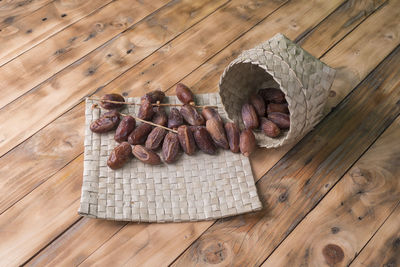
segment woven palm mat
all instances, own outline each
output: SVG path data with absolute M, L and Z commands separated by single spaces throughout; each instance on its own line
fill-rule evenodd
M 248 158 L 230 151 L 219 149 L 217 155 L 209 155 L 199 151 L 193 156 L 189 156 L 183 153 L 176 163 L 154 166 L 145 164 L 134 158 L 122 168 L 114 171 L 107 167 L 107 159 L 113 149 L 117 144 L 114 140 L 114 131 L 104 134 L 92 133 L 89 128 L 90 123 L 105 112 L 98 109 L 92 109 L 93 100 L 87 100 L 85 114 L 86 118 L 85 129 L 83 181 L 79 214 L 91 217 L 115 220 L 146 222 L 173 222 L 207 220 L 231 216 L 261 209 L 261 203 L 258 196 L 250 164 Z M 226 119 L 226 115 L 222 108 L 219 95 L 215 93 L 211 94 L 196 95 L 196 104 L 201 105 L 218 105 L 222 119 Z M 138 106 L 127 106 L 122 113 L 137 114 Z M 166 103 L 177 103 L 176 96 L 166 97 Z M 128 98 L 128 101 L 139 103 L 140 98 Z

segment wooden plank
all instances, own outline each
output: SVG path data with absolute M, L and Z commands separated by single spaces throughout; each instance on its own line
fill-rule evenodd
M 348 266 L 400 202 L 400 184 L 398 180 L 400 173 L 400 117 L 397 119 L 367 151 L 332 189 L 326 196 L 279 246 L 265 262 L 262 266 L 299 266 L 303 265 L 320 266 Z M 400 227 L 399 221 L 392 226 Z M 381 260 L 379 266 L 383 264 Z
M 2 27 L 17 18 L 21 18 L 28 15 L 38 9 L 55 0 L 36 0 L 32 1 L 22 0 L 18 0 L 16 1 L 0 1 L 0 21 L 1 21 L 0 25 L 1 29 Z
M 0 66 L 1 66 L 26 51 L 53 35 L 79 20 L 111 2 L 111 0 L 103 1 L 99 0 L 91 1 L 80 0 L 67 2 L 61 1 L 54 1 L 24 17 L 16 20 L 15 18 L 6 25 L 0 26 Z
M 151 17 L 126 32 L 117 39 L 87 55 L 84 59 L 68 67 L 52 78 L 0 110 L 0 123 L 5 129 L 0 135 L 0 156 L 10 149 L 43 127 L 82 100 L 82 98 L 95 90 L 108 83 L 147 56 L 159 47 L 169 41 L 179 32 L 188 28 L 200 20 L 203 11 L 207 14 L 215 9 L 216 1 L 208 0 L 211 4 L 198 8 L 198 2 L 186 0 L 187 2 L 174 2 L 165 10 L 169 11 L 176 6 L 180 6 L 179 12 L 174 14 L 166 12 Z M 210 46 L 206 53 L 202 53 L 203 57 L 216 52 L 239 35 L 280 6 L 283 2 L 262 2 L 260 6 L 255 5 L 243 10 L 240 0 L 227 3 L 223 8 L 209 16 L 205 22 L 198 24 L 187 35 L 181 35 L 176 42 L 172 42 L 160 49 L 157 56 L 162 58 L 158 60 L 153 56 L 147 60 L 151 68 L 160 70 L 158 74 L 162 72 L 157 61 L 171 59 L 166 56 L 177 51 L 171 46 L 185 38 L 189 38 L 192 48 L 199 47 L 198 52 L 202 48 Z M 23 124 L 15 123 L 6 118 L 11 111 L 16 121 L 27 121 Z M 225 38 L 217 38 L 216 31 Z M 215 37 L 206 39 L 200 36 L 210 36 Z M 168 63 L 174 62 L 181 58 L 176 58 Z M 25 117 L 30 113 L 29 120 Z M 47 114 L 44 118 L 41 114 Z
M 3 107 L 61 70 L 105 43 L 113 38 L 167 3 L 170 0 L 160 0 L 144 2 L 125 0 L 118 0 L 110 4 L 58 33 L 0 68 L 0 77 L 1 85 L 4 89 L 0 92 L 0 108 Z M 10 41 L 5 43 L 4 48 L 20 41 L 16 36 L 10 36 Z M 19 72 L 19 76 L 14 74 Z M 55 86 L 51 89 L 56 90 Z M 128 43 L 127 46 L 132 45 Z
M 206 223 L 185 224 L 181 224 L 182 232 L 199 233 L 197 234 L 191 234 L 188 241 L 188 235 L 183 235 L 179 232 L 165 231 L 166 225 L 150 225 L 148 230 L 138 233 L 135 225 L 130 224 L 118 233 L 98 251 L 93 256 L 96 260 L 100 259 L 99 255 L 105 255 L 112 254 L 108 257 L 101 257 L 101 260 L 105 262 L 115 260 L 116 255 L 114 253 L 116 245 L 118 248 L 118 260 L 121 260 L 129 255 L 136 255 L 130 258 L 131 263 L 134 263 L 140 262 L 142 264 L 146 263 L 150 265 L 157 264 L 158 258 L 147 256 L 155 253 L 164 259 L 172 258 L 171 251 L 167 249 L 163 242 L 158 242 L 158 240 L 177 240 L 174 246 L 179 253 L 188 243 L 196 239 L 202 231 L 204 231 L 210 224 Z M 137 246 L 137 236 L 146 236 L 147 247 L 140 246 L 140 252 L 131 249 L 132 246 Z M 86 233 L 82 228 L 82 232 L 69 233 L 69 230 L 59 239 L 70 238 L 77 237 Z M 287 13 L 288 4 L 271 16 L 277 15 L 279 13 L 283 14 Z M 48 247 L 50 248 L 57 247 L 61 252 L 64 248 L 58 246 L 58 239 Z M 54 250 L 52 249 L 45 249 L 42 254 L 48 257 L 55 257 L 49 252 Z M 129 239 L 124 246 L 121 247 L 119 241 L 120 237 L 125 240 Z M 148 234 L 150 232 L 157 232 L 157 238 L 154 238 Z M 286 21 L 282 20 L 282 27 L 286 27 Z M 300 34 L 303 30 L 299 28 L 298 30 Z M 87 260 L 90 264 L 93 259 Z M 147 259 L 147 261 L 143 263 L 143 259 Z M 108 230 L 105 226 L 104 231 Z M 324 22 L 329 23 L 329 20 Z M 374 63 L 377 64 L 378 60 Z M 42 258 L 47 258 L 43 256 Z
M 375 70 L 365 79 L 361 85 L 326 118 L 315 129 L 302 140 L 271 169 L 257 184 L 264 209 L 260 212 L 219 221 L 211 227 L 178 258 L 173 266 L 184 266 L 214 264 L 245 266 L 261 264 L 264 260 L 274 249 L 297 225 L 304 217 L 323 197 L 348 169 L 376 139 L 383 131 L 400 113 L 400 92 L 398 88 L 400 80 L 400 46 Z
M 400 245 L 399 247 L 400 239 L 400 225 L 399 221 L 400 215 L 400 204 L 373 237 L 372 239 L 355 259 L 350 266 L 371 266 L 369 267 L 378 266 L 396 266 L 400 261 Z

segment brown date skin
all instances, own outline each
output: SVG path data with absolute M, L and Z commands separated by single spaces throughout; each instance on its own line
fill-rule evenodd
M 147 137 L 152 130 L 154 128 L 150 125 L 145 123 L 142 123 L 132 131 L 130 135 L 128 137 L 128 141 L 131 145 L 135 145 L 144 144 L 147 138 Z
M 155 150 L 159 148 L 166 134 L 167 133 L 165 129 L 159 127 L 155 127 L 149 134 L 145 143 L 145 147 L 152 150 Z
M 173 128 L 171 129 L 177 128 L 184 123 L 183 118 L 181 114 L 177 108 L 171 108 L 168 118 L 168 128 Z
M 165 136 L 162 148 L 162 155 L 164 162 L 165 162 L 169 164 L 175 162 L 180 154 L 180 145 L 178 137 L 178 135 L 172 132 L 170 132 Z
M 121 121 L 116 130 L 114 137 L 115 141 L 119 142 L 120 143 L 126 141 L 127 141 L 129 135 L 134 129 L 136 125 L 136 121 L 133 117 L 129 116 L 124 116 Z
M 205 120 L 210 120 L 208 119 L 214 118 L 221 122 L 222 124 L 222 120 L 218 112 L 214 108 L 208 107 L 206 107 L 202 109 L 202 113 L 201 113 Z
M 138 116 L 140 119 L 147 120 L 151 120 L 154 114 L 154 112 L 152 104 L 147 100 L 145 99 L 141 101 L 141 105 L 138 112 Z
M 289 114 L 288 104 L 281 104 L 269 103 L 267 107 L 267 113 L 278 112 L 286 114 Z
M 265 102 L 269 103 L 270 102 L 279 104 L 287 102 L 286 101 L 285 96 L 283 92 L 279 89 L 273 88 L 267 88 L 263 89 L 260 89 L 258 92 L 259 95 L 262 96 L 265 101 Z
M 182 116 L 187 123 L 191 125 L 196 126 L 204 125 L 205 123 L 205 121 L 203 117 L 196 109 L 196 108 L 190 105 L 186 105 L 185 103 L 185 105 L 181 107 L 180 112 Z
M 266 110 L 265 106 L 265 102 L 263 98 L 260 95 L 256 94 L 252 94 L 251 96 L 250 94 L 249 100 L 250 104 L 254 107 L 256 112 L 258 116 L 264 116 L 265 114 L 265 110 Z
M 132 159 L 132 152 L 130 144 L 126 142 L 123 142 L 114 148 L 109 157 L 107 161 L 107 165 L 112 169 L 115 170 L 121 168 L 131 157 Z
M 154 114 L 152 120 L 153 123 L 164 126 L 167 126 L 168 121 L 168 117 L 165 111 L 162 107 L 155 107 L 153 108 Z
M 99 133 L 104 133 L 108 132 L 117 128 L 120 121 L 120 116 L 119 112 L 115 110 L 111 110 L 103 114 L 101 117 L 94 121 L 90 124 L 90 129 L 92 132 Z
M 229 143 L 228 143 L 223 124 L 215 118 L 213 118 L 206 121 L 206 128 L 210 135 L 216 145 L 224 149 L 229 149 Z
M 194 132 L 194 138 L 196 143 L 200 150 L 201 150 L 205 153 L 212 155 L 216 154 L 217 150 L 217 149 L 211 137 L 205 127 L 197 127 Z
M 227 122 L 226 124 L 225 122 L 225 129 L 229 145 L 230 150 L 234 153 L 236 153 L 240 152 L 240 146 L 239 148 L 240 140 L 240 133 L 239 129 L 235 123 L 231 122 Z
M 150 102 L 151 103 L 156 103 L 157 101 L 161 102 L 163 101 L 165 97 L 165 93 L 163 91 L 159 90 L 155 90 L 145 94 L 141 99 L 141 101 L 146 100 Z
M 161 161 L 160 157 L 156 153 L 149 149 L 148 149 L 141 145 L 137 145 L 133 146 L 131 153 L 138 159 L 144 163 L 153 165 L 157 165 L 161 163 Z
M 189 155 L 193 155 L 196 151 L 196 146 L 192 130 L 188 127 L 191 127 L 186 125 L 180 125 L 178 129 L 178 138 L 181 146 L 184 152 Z
M 252 129 L 258 128 L 259 124 L 258 117 L 255 109 L 251 104 L 247 103 L 245 103 L 242 107 L 242 117 L 245 128 Z
M 256 141 L 255 136 L 251 129 L 244 129 L 240 135 L 240 150 L 243 155 L 247 157 L 249 157 L 256 148 Z
M 268 119 L 275 123 L 280 129 L 288 129 L 290 126 L 290 116 L 287 114 L 277 112 L 273 112 L 268 114 Z
M 185 85 L 181 83 L 178 83 L 176 87 L 176 94 L 178 99 L 184 104 L 189 104 L 190 102 L 194 102 L 194 96 L 190 89 Z
M 101 100 L 117 101 L 120 102 L 125 102 L 124 98 L 122 95 L 114 93 L 110 94 L 102 95 Z M 105 109 L 110 110 L 117 110 L 121 109 L 124 105 L 125 104 L 110 103 L 102 101 L 100 101 L 100 106 Z
M 280 132 L 280 130 L 278 126 L 276 124 L 264 117 L 260 119 L 261 123 L 261 128 L 264 134 L 268 136 L 269 137 L 275 138 L 275 137 L 279 136 Z

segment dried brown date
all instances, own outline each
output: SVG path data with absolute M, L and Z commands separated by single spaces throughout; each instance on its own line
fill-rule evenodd
M 119 112 L 115 110 L 112 110 L 105 113 L 99 118 L 91 123 L 90 125 L 90 129 L 92 132 L 99 133 L 105 133 L 110 131 L 116 129 L 120 121 L 120 116 Z
M 132 131 L 130 135 L 128 137 L 128 142 L 133 145 L 135 145 L 144 144 L 147 138 L 147 137 L 152 130 L 154 128 L 150 125 L 145 123 L 142 123 Z
M 249 157 L 256 147 L 256 141 L 254 133 L 249 129 L 244 129 L 240 135 L 240 150 L 243 155 L 247 157 Z
M 114 93 L 110 94 L 102 95 L 101 100 L 116 101 L 121 102 L 125 102 L 124 98 L 122 95 Z M 100 101 L 100 106 L 105 109 L 110 110 L 117 110 L 121 109 L 124 105 L 125 104 L 111 103 L 103 101 Z
M 178 83 L 176 87 L 176 94 L 178 99 L 184 104 L 189 104 L 189 103 L 194 101 L 194 96 L 190 89 L 185 85 L 181 83 Z
M 290 126 L 290 116 L 287 114 L 277 112 L 273 112 L 268 114 L 268 119 L 275 123 L 280 129 L 288 129 Z
M 180 154 L 180 145 L 178 137 L 178 135 L 172 132 L 170 132 L 165 136 L 162 148 L 162 156 L 164 161 L 169 164 L 175 162 Z
M 155 150 L 159 148 L 166 134 L 166 130 L 162 128 L 158 127 L 155 127 L 149 134 L 145 143 L 145 147 L 152 150 Z
M 161 163 L 161 161 L 160 157 L 156 153 L 151 150 L 144 147 L 140 145 L 136 145 L 132 148 L 132 152 L 135 157 L 144 163 L 153 165 L 157 165 Z
M 155 107 L 153 108 L 154 114 L 152 120 L 153 123 L 164 126 L 167 126 L 168 121 L 168 117 L 165 111 L 162 107 Z
M 223 124 L 215 118 L 212 118 L 206 121 L 206 128 L 210 135 L 216 145 L 224 149 L 229 149 L 229 146 L 225 132 L 225 130 Z
M 265 104 L 264 100 L 260 95 L 256 94 L 252 94 L 251 96 L 250 94 L 249 101 L 250 103 L 254 108 L 258 116 L 264 116 L 265 114 Z
M 212 155 L 216 154 L 217 150 L 217 149 L 211 137 L 205 127 L 197 127 L 194 132 L 194 138 L 196 143 L 199 148 L 199 149 L 208 154 Z
M 129 116 L 124 116 L 118 126 L 115 133 L 114 137 L 115 141 L 119 142 L 120 143 L 124 141 L 127 141 L 129 135 L 134 129 L 136 125 L 136 121 L 133 117 Z
M 165 93 L 163 91 L 157 90 L 155 90 L 145 94 L 141 99 L 141 101 L 146 100 L 150 102 L 151 103 L 156 103 L 158 101 L 162 102 L 163 101 L 165 97 Z
M 276 137 L 280 134 L 280 130 L 278 126 L 276 124 L 264 117 L 260 119 L 261 123 L 261 128 L 264 134 L 268 136 L 269 137 L 275 138 Z
M 196 146 L 192 130 L 188 127 L 191 127 L 186 125 L 181 125 L 178 129 L 178 138 L 181 146 L 184 152 L 189 155 L 193 155 L 194 154 L 196 150 Z
M 250 104 L 249 103 L 245 103 L 242 107 L 242 110 L 241 110 L 243 122 L 245 126 L 245 128 L 253 129 L 258 128 L 259 124 L 258 117 L 254 107 Z
M 202 109 L 202 113 L 201 113 L 205 120 L 210 120 L 208 119 L 214 118 L 221 122 L 222 124 L 222 120 L 218 112 L 214 108 L 208 107 L 206 107 Z
M 289 114 L 288 104 L 281 104 L 269 103 L 267 109 L 267 113 L 278 112 L 286 114 Z
M 227 137 L 229 144 L 230 150 L 235 153 L 241 152 L 240 151 L 239 145 L 240 143 L 240 132 L 236 124 L 232 122 L 229 122 L 225 123 L 225 129 Z
M 273 88 L 267 88 L 263 89 L 260 89 L 258 92 L 259 95 L 262 96 L 265 101 L 269 103 L 269 102 L 276 103 L 281 104 L 279 103 L 284 103 L 286 102 L 284 93 L 279 89 Z
M 147 100 L 145 99 L 141 101 L 141 105 L 138 112 L 138 117 L 141 119 L 146 120 L 150 120 L 152 117 L 154 113 L 153 107 L 151 103 Z
M 131 157 L 132 159 L 132 152 L 130 144 L 126 142 L 123 142 L 114 148 L 109 157 L 107 161 L 107 165 L 113 170 L 121 168 Z
M 180 112 L 182 116 L 187 123 L 191 125 L 197 126 L 204 125 L 205 121 L 203 117 L 196 109 L 196 108 L 190 105 L 186 105 L 185 103 L 185 105 L 181 107 Z
M 168 128 L 173 128 L 171 129 L 177 128 L 181 125 L 183 124 L 183 118 L 181 114 L 177 108 L 171 108 L 168 118 Z

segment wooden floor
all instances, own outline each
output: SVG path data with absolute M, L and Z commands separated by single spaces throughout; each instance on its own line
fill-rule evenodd
M 184 266 L 213 264 L 243 266 L 400 266 L 400 0 L 382 0 L 201 0 L 90 0 L 0 0 L 0 266 L 32 265 L 37 266 L 89 266 L 95 264 L 102 266 Z M 139 96 L 158 87 L 172 95 L 175 83 L 182 82 L 192 87 L 196 93 L 218 91 L 218 79 L 226 65 L 242 51 L 270 38 L 279 32 L 300 44 L 303 48 L 337 70 L 323 121 L 297 144 L 279 149 L 259 149 L 250 159 L 264 209 L 259 212 L 216 221 L 170 224 L 142 224 L 106 221 L 80 217 L 77 213 L 83 172 L 84 98 L 91 95 L 100 96 L 108 92 L 118 92 L 126 96 Z

